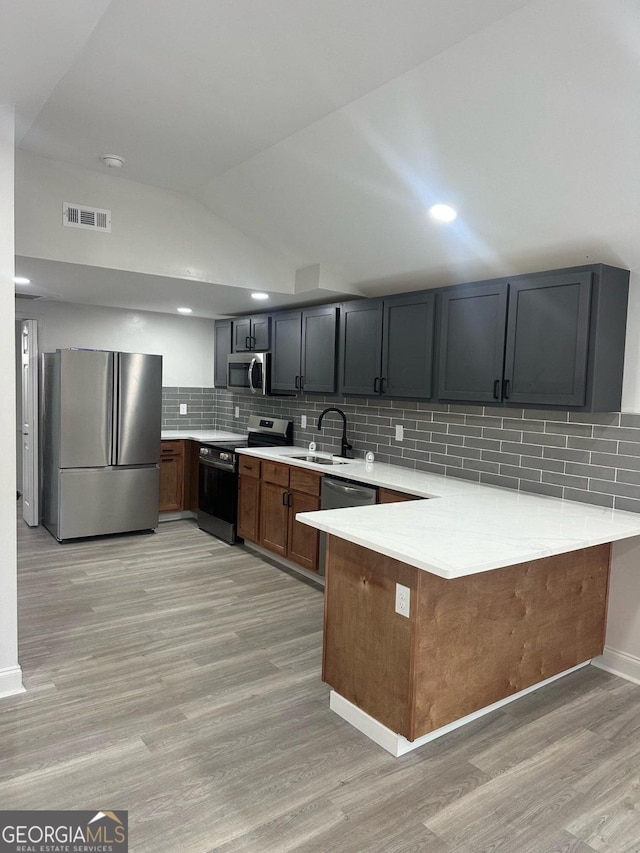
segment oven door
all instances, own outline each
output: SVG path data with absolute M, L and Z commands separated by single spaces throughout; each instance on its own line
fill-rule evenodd
M 248 354 L 232 354 L 227 357 L 227 389 L 234 392 L 247 393 L 257 395 L 267 395 L 268 387 L 269 353 L 252 353 Z
M 199 459 L 198 525 L 202 529 L 214 535 L 231 544 L 237 541 L 236 532 L 237 501 L 238 493 L 238 481 L 236 469 L 215 461 Z

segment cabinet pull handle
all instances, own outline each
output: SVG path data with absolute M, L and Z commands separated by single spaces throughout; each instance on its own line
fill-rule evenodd
M 300 378 L 299 375 L 296 375 L 294 385 L 295 385 L 295 389 L 299 389 L 300 385 L 299 382 Z
M 303 390 L 303 386 L 304 376 L 302 375 L 300 375 L 299 380 L 300 378 L 300 382 L 299 387 L 301 391 Z
M 288 504 L 287 500 L 288 494 L 285 490 L 282 495 L 282 505 L 286 507 Z
M 379 393 L 379 388 L 380 378 L 376 377 L 374 380 L 373 392 L 375 393 Z
M 292 504 L 292 496 L 291 492 L 288 492 L 287 495 L 287 507 L 291 508 Z
M 511 380 L 508 379 L 504 380 L 503 392 L 503 395 L 505 399 L 509 399 L 510 393 L 510 381 Z
M 496 379 L 494 383 L 493 395 L 496 400 L 499 399 L 499 394 L 500 380 Z
M 250 336 L 246 336 L 245 339 L 245 349 L 249 350 L 251 349 L 250 340 Z
M 256 337 L 252 335 L 249 337 L 251 349 L 255 349 L 256 345 Z
M 382 394 L 386 393 L 386 387 L 385 387 L 387 380 L 383 376 L 380 380 L 380 393 Z

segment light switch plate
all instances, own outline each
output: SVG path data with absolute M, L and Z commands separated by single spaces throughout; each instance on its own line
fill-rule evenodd
M 181 403 L 179 407 L 179 411 L 180 415 L 186 415 L 187 413 L 187 404 L 185 403 Z
M 240 414 L 240 411 L 238 406 L 235 407 L 234 416 L 235 418 L 239 418 Z
M 398 441 L 403 441 L 403 435 L 404 431 L 403 426 L 402 424 L 397 424 L 395 427 L 395 440 Z
M 307 417 L 304 413 L 302 416 L 301 414 L 301 428 L 306 430 L 307 426 Z

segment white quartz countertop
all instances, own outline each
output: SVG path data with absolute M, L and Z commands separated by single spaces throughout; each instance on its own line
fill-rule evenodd
M 185 428 L 184 430 L 162 430 L 161 435 L 161 440 L 171 440 L 186 439 L 205 443 L 209 441 L 242 441 L 246 440 L 246 435 L 226 431 L 214 430 L 202 430 Z
M 289 457 L 305 453 L 305 448 L 252 449 L 239 451 L 259 458 L 284 461 L 331 475 L 401 491 L 433 499 L 297 514 L 300 522 L 434 574 L 451 579 L 640 535 L 640 514 L 529 494 L 401 468 L 383 463 L 366 464 L 363 460 L 353 460 L 344 465 L 326 466 L 294 460 Z

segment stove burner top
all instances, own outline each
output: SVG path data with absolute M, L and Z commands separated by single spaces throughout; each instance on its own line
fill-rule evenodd
M 248 446 L 248 439 L 239 439 L 234 441 L 213 441 L 201 442 L 201 444 L 212 448 L 229 451 L 233 451 L 237 448 L 243 448 Z

